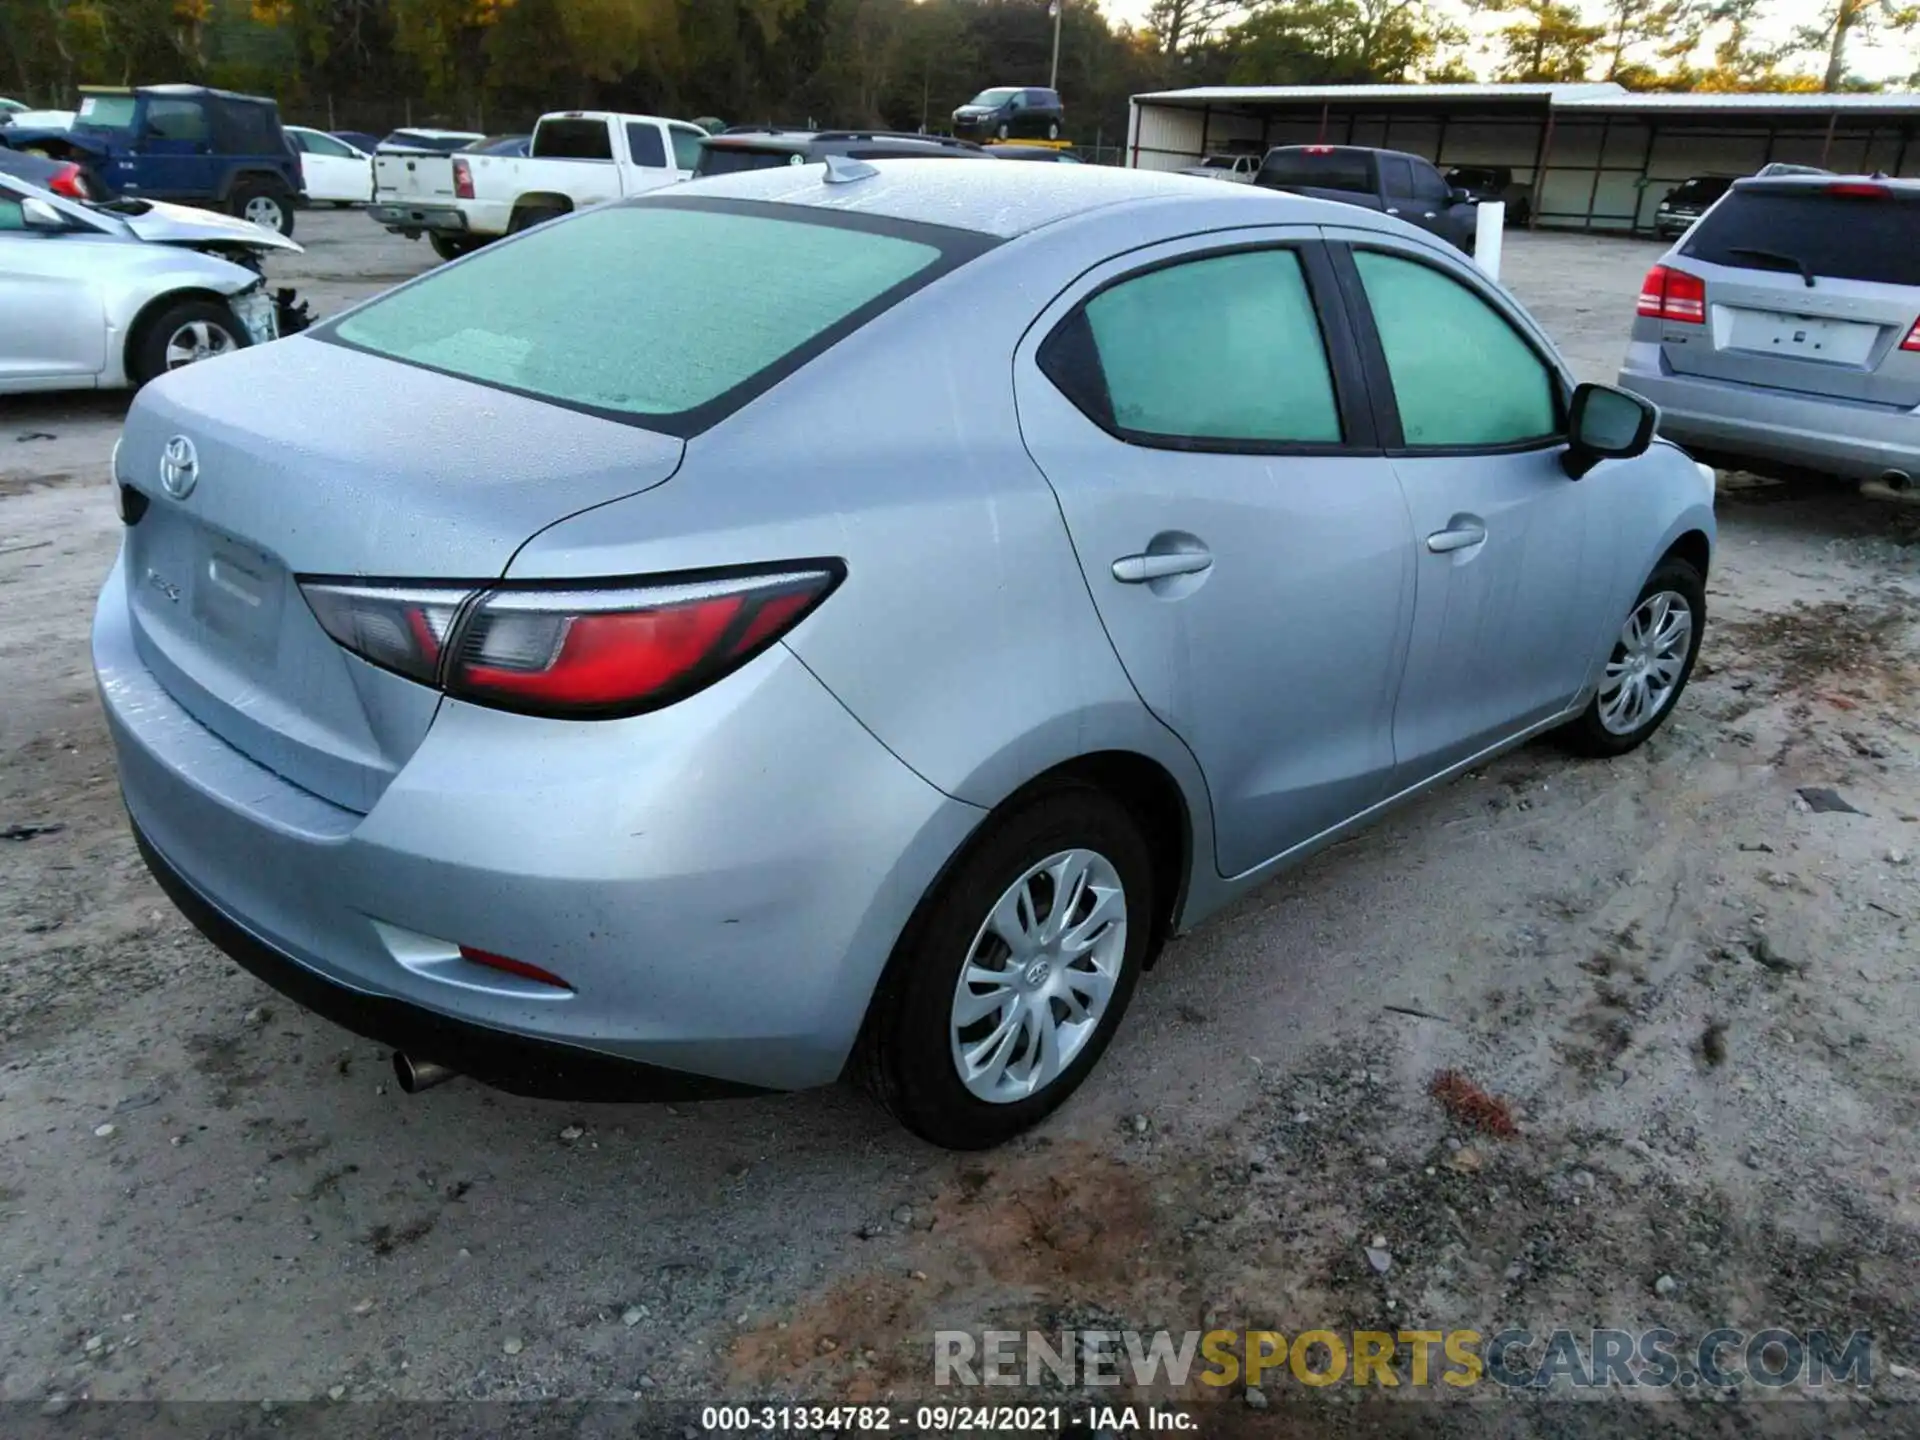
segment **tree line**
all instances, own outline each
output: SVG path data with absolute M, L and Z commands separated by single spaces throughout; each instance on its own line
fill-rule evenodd
M 439 123 L 497 131 L 522 128 L 543 109 L 607 107 L 731 121 L 942 129 L 954 107 L 990 84 L 1046 84 L 1055 45 L 1050 0 L 0 0 L 0 88 L 29 103 L 70 107 L 77 85 L 192 80 L 277 97 L 290 117 L 339 128 Z M 1064 0 L 1057 75 L 1075 139 L 1120 142 L 1130 94 L 1202 83 L 1323 84 L 1494 79 L 1528 81 L 1616 80 L 1632 89 L 1872 89 L 1852 76 L 1847 60 L 1863 43 L 1920 29 L 1920 6 L 1901 0 L 1154 0 L 1143 25 L 1118 24 L 1093 0 Z M 1492 37 L 1491 70 L 1473 51 L 1473 26 Z

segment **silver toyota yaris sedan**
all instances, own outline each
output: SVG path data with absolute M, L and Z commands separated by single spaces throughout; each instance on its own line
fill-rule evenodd
M 993 1145 L 1057 1107 L 1098 1062 L 1158 946 L 1266 877 L 1425 787 L 1547 729 L 1592 756 L 1627 752 L 1662 724 L 1694 663 L 1714 527 L 1709 479 L 1653 433 L 1653 408 L 1616 390 L 1574 385 L 1540 328 L 1451 248 L 1396 221 L 1298 197 L 1129 170 L 842 160 L 685 186 L 553 222 L 421 277 L 299 337 L 166 377 L 141 393 L 117 458 L 126 541 L 99 603 L 93 650 L 128 807 L 147 862 L 186 914 L 245 967 L 339 1023 L 393 1045 L 412 1085 L 453 1070 L 523 1094 L 621 1098 L 816 1085 L 853 1070 L 916 1133 L 954 1148 Z

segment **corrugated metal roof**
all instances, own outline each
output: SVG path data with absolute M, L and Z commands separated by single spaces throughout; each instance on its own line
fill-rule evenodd
M 1522 84 L 1524 83 L 1380 85 L 1203 87 L 1135 95 L 1134 101 L 1195 106 L 1214 104 L 1352 101 L 1398 101 L 1460 99 L 1546 99 L 1557 104 L 1579 94 L 1600 97 L 1626 96 L 1629 92 L 1614 82 Z
M 1822 113 L 1855 111 L 1876 112 L 1920 112 L 1920 94 L 1904 92 L 1876 93 L 1842 93 L 1795 92 L 1789 93 L 1636 93 L 1608 96 L 1555 97 L 1554 109 L 1597 110 L 1616 112 L 1689 110 L 1723 112 L 1810 112 Z
M 1135 95 L 1134 102 L 1181 108 L 1241 105 L 1255 106 L 1486 100 L 1544 100 L 1555 110 L 1617 113 L 1690 111 L 1720 113 L 1920 113 L 1920 93 L 1634 93 L 1613 82 L 1590 83 L 1528 84 L 1513 83 L 1308 86 L 1201 87 Z

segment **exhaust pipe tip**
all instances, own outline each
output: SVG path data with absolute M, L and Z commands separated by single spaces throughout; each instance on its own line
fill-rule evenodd
M 391 1060 L 396 1081 L 403 1093 L 414 1095 L 455 1078 L 458 1073 L 445 1066 L 411 1056 L 403 1052 L 396 1051 Z

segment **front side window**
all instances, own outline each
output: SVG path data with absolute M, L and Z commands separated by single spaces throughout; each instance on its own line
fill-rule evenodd
M 1050 338 L 1041 354 L 1041 364 L 1058 387 L 1091 418 L 1133 440 L 1207 442 L 1206 448 L 1338 443 L 1344 437 L 1321 329 L 1298 254 L 1286 248 L 1210 256 L 1148 271 L 1101 290 Z
M 698 167 L 701 157 L 704 132 L 676 127 L 672 127 L 669 132 L 674 154 L 674 167 L 681 170 L 692 171 Z
M 342 158 L 353 158 L 354 152 L 342 142 L 321 134 L 296 134 L 296 141 L 305 151 L 324 156 Z
M 650 202 L 588 211 L 487 250 L 375 299 L 319 335 L 362 350 L 487 384 L 635 421 L 672 434 L 696 434 L 852 329 L 991 242 L 967 232 L 866 222 L 850 217 L 808 219 Z
M 1422 165 L 1414 165 L 1413 170 L 1413 195 L 1417 198 L 1432 202 L 1444 202 L 1450 200 L 1450 188 L 1436 169 Z M 1489 179 L 1488 184 L 1494 183 Z
M 1433 267 L 1394 255 L 1364 250 L 1354 254 L 1386 360 L 1399 412 L 1404 442 L 1409 447 L 1496 447 L 1544 442 L 1561 436 L 1559 387 L 1555 374 L 1507 319 L 1466 285 Z

